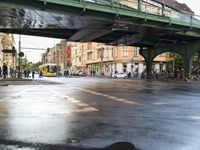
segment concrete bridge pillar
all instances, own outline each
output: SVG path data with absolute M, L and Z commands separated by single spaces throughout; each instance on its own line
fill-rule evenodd
M 192 57 L 185 56 L 183 57 L 184 65 L 184 78 L 190 79 L 192 71 Z
M 183 49 L 178 49 L 182 51 L 180 52 L 183 58 L 184 64 L 184 77 L 188 79 L 192 78 L 191 77 L 192 69 L 192 63 L 193 57 L 200 49 L 200 41 L 195 41 L 197 42 L 193 42 L 188 44 L 183 47 L 182 45 L 181 48 Z
M 192 68 L 192 64 L 193 56 L 196 55 L 194 54 L 198 52 L 197 49 L 195 49 L 191 44 L 190 46 L 186 46 L 188 47 L 183 51 L 182 52 L 183 54 L 182 55 L 184 63 L 184 78 L 187 79 L 185 78 L 189 79 L 191 78 Z M 199 45 L 200 47 L 200 44 Z
M 152 79 L 153 77 L 152 71 L 153 67 L 152 69 L 153 65 L 153 60 L 147 59 L 146 61 L 146 65 L 147 77 L 148 79 Z
M 154 50 L 146 49 L 142 49 L 141 47 L 140 54 L 141 55 L 144 57 L 146 64 L 146 68 L 147 78 L 150 79 L 153 77 L 152 72 L 153 61 L 155 53 L 155 51 Z

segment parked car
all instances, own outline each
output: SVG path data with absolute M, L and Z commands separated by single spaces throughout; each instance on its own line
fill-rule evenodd
M 86 73 L 81 71 L 79 72 L 79 76 L 86 76 Z
M 126 73 L 116 73 L 111 76 L 114 78 L 122 78 L 126 79 L 128 76 Z

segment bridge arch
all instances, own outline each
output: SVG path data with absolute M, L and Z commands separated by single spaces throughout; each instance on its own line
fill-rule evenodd
M 181 52 L 180 50 L 176 49 L 168 48 L 168 47 L 166 48 L 157 49 L 159 50 L 153 49 L 144 49 L 141 53 L 141 54 L 144 58 L 146 63 L 146 68 L 147 78 L 152 78 L 153 76 L 153 74 L 152 74 L 155 70 L 155 62 L 157 58 L 160 63 L 166 62 L 169 62 L 169 60 L 164 60 L 167 58 L 171 57 L 172 60 L 172 55 L 178 57 L 181 64 L 178 68 L 178 66 L 173 66 L 170 70 L 170 72 L 174 72 L 176 68 L 178 70 L 184 70 L 181 68 L 184 68 L 184 56 Z M 158 66 L 162 66 L 157 64 L 157 67 L 156 67 L 158 70 Z M 160 67 L 159 72 L 163 70 Z M 162 57 L 159 56 L 162 55 L 166 55 Z M 156 57 L 161 57 L 159 58 L 159 59 Z M 174 61 L 173 63 L 175 63 Z M 173 65 L 172 63 L 171 65 Z M 166 71 L 168 71 L 167 69 Z M 165 64 L 166 66 L 166 63 Z
M 153 63 L 152 70 L 153 74 L 157 79 L 160 78 L 177 78 L 182 79 L 184 76 L 184 64 L 183 57 L 180 53 L 172 52 L 166 52 L 162 53 L 158 53 L 154 58 L 153 56 Z

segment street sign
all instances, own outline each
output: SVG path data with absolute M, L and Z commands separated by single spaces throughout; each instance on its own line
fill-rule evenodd
M 23 51 L 22 53 L 21 51 L 18 55 L 20 56 L 18 57 L 23 57 L 24 55 Z

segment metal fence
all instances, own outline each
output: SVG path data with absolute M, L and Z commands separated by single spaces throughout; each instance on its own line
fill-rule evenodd
M 139 11 L 142 13 L 151 14 L 169 18 L 170 19 L 173 21 L 179 22 L 182 23 L 187 23 L 191 25 L 192 26 L 199 26 L 200 24 L 200 16 L 192 14 L 183 13 L 172 8 L 166 7 L 163 8 L 161 4 L 162 3 L 156 3 L 155 1 L 147 0 L 140 0 L 141 2 L 140 4 L 138 0 L 77 0 L 81 3 L 95 3 L 99 5 L 103 5 L 112 7 L 113 8 L 127 9 L 128 10 Z

